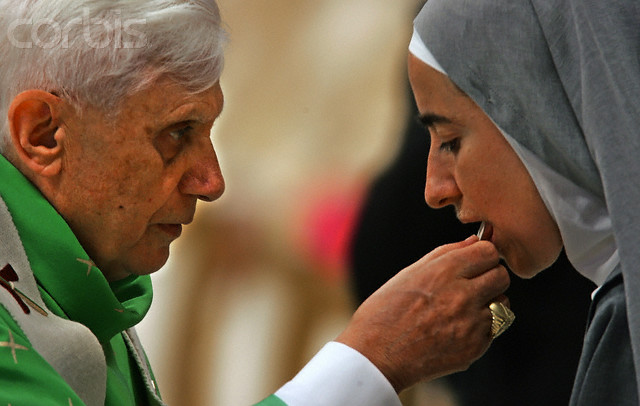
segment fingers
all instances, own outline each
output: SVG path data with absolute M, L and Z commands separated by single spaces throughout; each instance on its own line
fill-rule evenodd
M 492 243 L 487 241 L 480 241 L 477 237 L 473 236 L 459 243 L 443 246 L 433 257 L 425 259 L 440 263 L 444 269 L 448 269 L 451 275 L 462 279 L 466 282 L 458 287 L 463 286 L 478 305 L 484 306 L 493 299 L 502 295 L 510 285 L 509 275 L 505 267 L 501 265 L 498 251 Z
M 412 266 L 410 272 L 425 272 L 430 275 L 423 274 L 427 280 L 434 281 L 433 272 L 439 272 L 442 278 L 441 282 L 446 284 L 453 283 L 455 279 L 463 279 L 468 281 L 462 285 L 473 292 L 478 299 L 487 301 L 501 294 L 508 288 L 510 281 L 508 273 L 504 267 L 500 265 L 500 257 L 496 248 L 490 241 L 481 241 L 474 235 L 463 241 L 449 244 L 438 247 L 422 258 Z
M 462 248 L 467 247 L 479 241 L 478 237 L 475 234 L 462 241 L 446 244 L 436 248 L 426 255 L 423 259 L 428 260 L 433 260 L 451 251 Z
M 495 302 L 499 302 L 506 306 L 506 307 L 510 308 L 510 302 L 509 298 L 505 295 L 504 294 L 500 294 L 489 301 L 489 303 Z
M 497 250 L 491 242 L 485 241 L 481 241 L 474 235 L 463 241 L 458 242 L 441 246 L 435 249 L 418 261 L 420 263 L 429 263 L 437 260 L 441 262 L 446 262 L 448 267 L 456 269 L 457 275 L 469 279 L 475 278 L 490 269 L 498 265 L 500 258 Z
M 439 247 L 396 275 L 370 297 L 360 306 L 346 329 L 336 340 L 356 349 L 374 363 L 398 391 L 420 380 L 433 378 L 464 369 L 485 352 L 491 341 L 490 331 L 492 320 L 488 304 L 495 299 L 509 305 L 503 294 L 509 285 L 509 277 L 505 268 L 499 264 L 499 255 L 494 245 L 487 241 L 480 241 L 476 235 L 463 241 Z
M 455 260 L 459 261 L 459 275 L 466 278 L 471 279 L 481 275 L 489 269 L 496 267 L 499 263 L 500 258 L 497 250 L 492 243 L 485 241 L 477 241 L 470 245 L 459 249 L 455 258 Z
M 508 306 L 508 300 L 503 294 L 508 288 L 510 284 L 510 278 L 505 266 L 499 265 L 474 278 L 469 282 L 473 283 L 473 287 L 476 292 L 478 302 L 481 304 L 486 304 L 497 298 L 506 305 Z

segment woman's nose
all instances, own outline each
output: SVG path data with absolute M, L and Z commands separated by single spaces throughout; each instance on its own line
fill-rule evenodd
M 430 153 L 428 161 L 425 188 L 425 200 L 428 205 L 433 208 L 441 208 L 454 203 L 459 199 L 461 194 L 456 182 L 455 178 L 447 163 L 442 162 L 436 157 L 432 157 Z

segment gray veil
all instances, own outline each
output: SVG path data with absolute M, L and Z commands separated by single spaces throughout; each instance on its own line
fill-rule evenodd
M 607 275 L 613 267 L 620 267 L 624 278 L 628 318 L 635 367 L 640 372 L 640 2 L 627 0 L 610 2 L 584 0 L 429 0 L 415 21 L 415 31 L 449 77 L 482 108 L 504 133 L 529 170 L 549 210 L 559 224 L 568 257 L 579 271 L 601 285 L 604 275 L 594 275 L 606 268 Z M 580 200 L 557 186 L 558 182 L 569 185 L 581 194 Z M 605 258 L 593 258 L 589 253 L 606 251 Z M 597 270 L 588 269 L 595 262 Z

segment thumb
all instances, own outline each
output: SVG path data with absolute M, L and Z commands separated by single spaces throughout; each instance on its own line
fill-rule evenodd
M 479 241 L 479 238 L 475 235 L 471 235 L 471 236 L 462 241 L 446 244 L 436 248 L 422 258 L 420 261 L 431 261 L 451 251 L 469 246 Z

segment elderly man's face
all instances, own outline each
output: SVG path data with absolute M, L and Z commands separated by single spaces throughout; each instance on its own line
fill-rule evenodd
M 156 271 L 166 262 L 169 252 L 169 244 L 179 236 L 183 225 L 192 222 L 197 200 L 216 200 L 224 191 L 224 182 L 210 138 L 210 131 L 223 106 L 223 96 L 219 84 L 199 94 L 191 95 L 168 79 L 163 79 L 149 89 L 136 94 L 126 100 L 119 115 L 113 121 L 98 110 L 86 109 L 63 124 L 67 135 L 63 138 L 64 153 L 63 170 L 58 191 L 55 196 L 48 196 L 56 208 L 67 221 L 85 249 L 109 280 L 117 280 L 132 274 L 146 274 Z
M 562 243 L 558 228 L 549 213 L 524 165 L 498 129 L 480 108 L 446 77 L 410 54 L 409 61 L 409 74 L 418 109 L 430 134 L 431 144 L 428 160 L 427 179 L 425 189 L 425 199 L 430 206 L 437 208 L 454 204 L 459 219 L 463 222 L 486 221 L 489 237 L 512 270 L 521 277 L 531 277 L 553 263 L 561 251 Z

